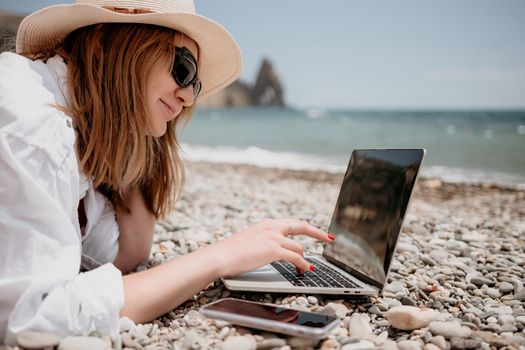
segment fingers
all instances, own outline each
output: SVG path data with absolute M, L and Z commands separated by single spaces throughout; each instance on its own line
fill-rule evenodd
M 285 248 L 298 254 L 301 256 L 304 256 L 304 248 L 302 244 L 292 239 L 287 238 L 283 238 L 283 240 L 281 243 L 281 247 Z
M 289 262 L 295 266 L 298 273 L 303 273 L 306 271 L 312 271 L 313 266 L 304 259 L 303 256 L 291 250 L 286 249 L 282 249 L 281 252 L 279 259 L 282 260 Z
M 304 221 L 300 220 L 286 220 L 283 227 L 283 231 L 286 235 L 290 233 L 293 235 L 297 235 L 299 234 L 308 236 L 324 242 L 332 242 L 335 238 L 334 234 L 329 234 L 315 227 Z

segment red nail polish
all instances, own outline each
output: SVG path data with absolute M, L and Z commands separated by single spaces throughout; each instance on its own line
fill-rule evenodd
M 311 271 L 315 271 L 315 267 L 312 265 L 310 265 L 309 270 Z
M 334 239 L 335 241 L 335 235 L 333 233 L 329 233 L 328 236 L 329 239 L 333 241 Z

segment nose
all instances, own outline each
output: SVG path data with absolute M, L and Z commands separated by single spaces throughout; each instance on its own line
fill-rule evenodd
M 177 86 L 177 87 L 175 91 L 175 95 L 182 103 L 184 107 L 188 107 L 192 105 L 194 102 L 193 90 L 193 86 L 191 83 L 189 86 L 183 87 Z

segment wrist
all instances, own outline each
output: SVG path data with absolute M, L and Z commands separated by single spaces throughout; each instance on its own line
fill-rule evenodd
M 209 263 L 209 267 L 213 275 L 214 280 L 225 276 L 229 274 L 230 268 L 230 264 L 228 260 L 228 255 L 224 253 L 221 242 L 219 242 L 200 249 L 200 250 L 207 259 L 206 259 Z

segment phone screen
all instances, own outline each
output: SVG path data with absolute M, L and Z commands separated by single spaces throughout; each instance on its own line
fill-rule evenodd
M 316 313 L 294 310 L 291 309 L 258 303 L 230 299 L 226 299 L 208 306 L 207 307 L 208 309 L 218 311 L 271 320 L 296 325 L 315 328 L 322 328 L 334 321 L 335 317 Z

